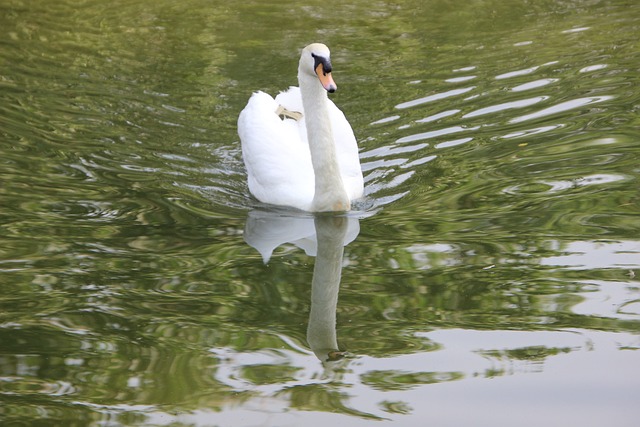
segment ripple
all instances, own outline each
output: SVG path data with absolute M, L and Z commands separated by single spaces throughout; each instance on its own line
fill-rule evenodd
M 551 125 L 516 131 L 502 136 L 502 138 L 507 139 L 515 138 L 526 137 L 547 132 L 554 131 L 566 126 L 563 124 L 559 124 L 555 125 Z
M 593 174 L 595 175 L 586 176 L 569 180 L 543 180 L 510 186 L 501 191 L 507 194 L 537 194 L 546 193 L 551 194 L 586 186 L 610 184 L 616 182 L 628 180 L 632 178 L 619 174 Z
M 421 144 L 396 147 L 387 146 L 378 148 L 370 151 L 362 153 L 360 157 L 363 158 L 373 157 L 388 156 L 397 154 L 406 153 L 412 152 L 420 150 L 429 146 L 429 143 L 421 143 Z
M 457 77 L 454 78 L 446 79 L 445 82 L 450 83 L 458 83 L 468 81 L 477 78 L 477 76 L 473 75 L 469 76 Z
M 435 147 L 437 149 L 448 148 L 458 146 L 464 144 L 473 140 L 472 136 L 471 137 L 463 138 L 444 142 L 436 144 Z
M 453 72 L 463 72 L 472 71 L 476 69 L 478 67 L 474 66 L 468 66 L 466 67 L 458 68 L 453 70 Z
M 480 128 L 480 126 L 469 127 L 461 126 L 452 127 L 426 132 L 415 134 L 400 138 L 396 140 L 397 143 L 401 143 L 412 142 L 421 140 L 434 138 L 440 136 L 456 133 L 476 130 Z
M 380 119 L 371 123 L 370 124 L 370 125 L 374 125 L 386 123 L 394 121 L 400 118 L 402 116 L 397 115 L 393 115 L 382 119 Z
M 546 191 L 549 193 L 554 193 L 570 189 L 575 187 L 575 182 L 567 180 L 560 180 L 556 181 L 542 181 L 542 184 L 548 185 L 550 188 Z
M 519 76 L 530 74 L 538 70 L 539 66 L 535 66 L 533 67 L 532 67 L 520 70 L 504 73 L 496 76 L 495 79 L 498 80 L 506 79 L 514 77 Z
M 558 102 L 558 96 L 542 92 L 553 83 L 559 89 L 562 77 L 534 78 L 527 82 L 520 82 L 507 90 L 514 94 L 526 92 L 534 94 L 525 98 L 502 100 L 498 93 L 490 89 L 464 98 L 465 105 L 477 107 L 462 115 L 455 97 L 474 91 L 475 86 L 434 93 L 424 97 L 397 104 L 395 108 L 401 110 L 413 108 L 418 112 L 421 106 L 432 103 L 440 107 L 440 111 L 421 118 L 405 122 L 397 127 L 398 131 L 441 121 L 445 126 L 438 129 L 428 128 L 422 132 L 415 132 L 398 138 L 391 144 L 362 151 L 361 158 L 374 160 L 363 165 L 363 170 L 368 171 L 367 185 L 376 185 L 375 190 L 368 193 L 384 193 L 384 188 L 399 188 L 397 182 L 404 184 L 406 180 L 416 175 L 402 175 L 400 179 L 393 179 L 403 170 L 415 171 L 419 174 L 423 174 L 422 166 L 437 159 L 434 150 L 450 149 L 467 144 L 475 139 L 481 142 L 483 138 L 493 140 L 526 139 L 541 135 L 560 131 L 565 128 L 578 126 L 577 121 L 570 125 L 566 123 L 547 124 L 528 128 L 521 126 L 515 130 L 512 125 L 561 114 L 612 99 L 612 95 L 589 96 Z M 602 177 L 595 174 L 568 179 L 549 177 L 532 182 L 519 182 L 503 190 L 496 186 L 495 190 L 504 194 L 553 195 L 581 187 L 603 184 L 607 186 L 630 177 L 605 172 Z M 498 81 L 530 75 L 546 70 L 558 72 L 550 66 L 558 64 L 558 60 L 551 60 L 534 66 L 497 74 L 493 79 Z M 476 122 L 469 126 L 461 120 L 481 118 L 501 114 L 506 115 L 515 110 L 523 110 L 524 114 L 508 116 L 502 121 L 495 123 L 487 122 Z M 371 123 L 382 124 L 401 120 L 404 115 L 394 114 Z M 473 76 L 454 76 L 444 81 L 451 83 L 473 78 L 483 78 L 475 72 Z M 579 68 L 585 72 L 604 68 L 597 64 Z M 468 72 L 478 67 L 457 67 L 453 72 Z M 555 104 L 532 111 L 538 105 L 555 100 Z M 462 137 L 442 141 L 445 136 L 468 133 Z M 531 141 L 527 141 L 518 147 L 527 146 Z M 408 145 L 405 149 L 395 145 Z M 386 138 L 394 133 L 388 131 Z M 428 140 L 437 140 L 432 143 Z
M 76 393 L 76 388 L 70 383 L 66 381 L 48 381 L 35 378 L 11 377 L 0 377 L 0 393 L 7 395 L 15 395 L 26 396 L 36 394 L 40 395 L 59 396 L 70 395 Z
M 608 184 L 621 181 L 629 180 L 633 179 L 621 174 L 594 174 L 587 176 L 581 178 L 576 181 L 576 186 L 584 186 L 599 185 Z
M 449 110 L 438 113 L 431 116 L 426 117 L 422 119 L 416 120 L 416 123 L 427 123 L 435 121 L 444 118 L 454 115 L 460 112 L 462 110 L 456 109 L 452 109 L 454 110 Z
M 520 184 L 507 187 L 502 190 L 503 193 L 508 194 L 514 195 L 521 194 L 531 194 L 544 193 L 550 191 L 552 186 L 546 183 L 542 182 L 536 182 L 534 183 Z
M 518 123 L 560 113 L 585 106 L 613 99 L 613 96 L 598 96 L 594 97 L 585 97 L 559 103 L 551 107 L 546 108 L 537 112 L 514 118 L 509 121 L 511 123 Z
M 397 166 L 404 164 L 408 160 L 404 158 L 400 158 L 398 159 L 380 159 L 373 161 L 369 162 L 365 162 L 361 164 L 363 172 L 367 172 L 373 170 L 379 170 L 381 175 L 387 173 L 382 171 L 384 171 L 390 167 Z M 365 181 L 367 181 L 367 177 L 369 179 L 374 176 L 370 174 L 365 177 Z
M 510 109 L 515 109 L 527 107 L 549 99 L 549 96 L 539 96 L 536 97 L 503 103 L 479 109 L 463 115 L 463 118 L 469 118 L 483 115 L 497 112 Z
M 604 69 L 608 67 L 608 65 L 606 64 L 595 64 L 597 65 L 593 65 L 581 68 L 579 71 L 580 73 L 584 73 L 596 71 Z
M 636 299 L 620 304 L 619 308 L 618 313 L 625 316 L 640 316 L 640 300 Z M 640 283 L 635 286 L 640 287 Z
M 410 168 L 422 165 L 431 161 L 437 158 L 437 156 L 435 155 L 429 155 L 422 157 L 412 161 L 404 164 L 399 167 L 403 168 Z
M 640 314 L 637 310 L 640 306 L 638 306 L 637 293 L 634 289 L 638 289 L 640 282 L 627 282 L 595 280 L 591 280 L 584 283 L 593 287 L 592 291 L 582 293 L 584 300 L 573 307 L 572 312 L 580 315 L 604 318 L 629 319 L 639 319 Z M 636 307 L 635 313 L 634 311 L 634 302 Z
M 455 89 L 448 91 L 431 95 L 421 98 L 399 104 L 394 107 L 400 109 L 404 109 L 413 107 L 427 103 L 436 101 L 470 92 L 476 87 L 474 86 L 465 88 Z
M 544 67 L 556 64 L 559 61 L 551 61 L 540 65 L 527 68 L 519 70 L 509 72 L 498 75 L 494 78 L 497 80 L 502 80 L 520 76 L 531 74 L 535 72 L 541 68 Z
M 578 28 L 574 28 L 562 31 L 563 34 L 567 34 L 572 33 L 582 32 L 586 31 L 590 29 L 590 27 L 576 27 Z
M 541 79 L 533 81 L 516 86 L 511 89 L 512 92 L 517 92 L 534 89 L 548 85 L 560 81 L 556 78 L 544 78 L 546 79 Z
M 416 172 L 414 171 L 409 171 L 395 176 L 386 184 L 386 188 L 392 188 L 400 186 L 402 184 L 410 178 Z
M 623 269 L 635 269 L 640 268 L 640 242 L 629 240 L 627 241 L 608 242 L 606 241 L 575 241 L 562 245 L 562 255 L 545 257 L 541 259 L 540 264 L 544 266 L 555 266 L 570 269 L 604 269 L 608 268 Z

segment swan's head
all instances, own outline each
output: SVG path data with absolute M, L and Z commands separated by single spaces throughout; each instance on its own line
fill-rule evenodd
M 332 94 L 338 88 L 331 75 L 332 67 L 330 59 L 330 51 L 326 45 L 319 43 L 314 43 L 305 47 L 302 52 L 299 65 L 299 76 L 312 77 L 316 77 L 324 88 L 326 90 Z

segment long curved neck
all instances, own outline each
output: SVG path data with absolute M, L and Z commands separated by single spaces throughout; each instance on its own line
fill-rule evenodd
M 305 116 L 305 120 L 310 151 L 315 177 L 315 193 L 311 207 L 311 211 L 347 211 L 350 207 L 350 201 L 345 191 L 338 163 L 327 103 L 327 94 L 325 90 L 316 78 L 299 72 L 298 76 Z

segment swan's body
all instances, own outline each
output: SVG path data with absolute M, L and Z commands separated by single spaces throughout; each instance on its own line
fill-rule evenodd
M 351 127 L 344 115 L 327 96 L 327 91 L 334 92 L 336 87 L 331 76 L 331 66 L 328 49 L 323 44 L 311 44 L 304 49 L 300 59 L 298 73 L 299 88 L 293 87 L 274 98 L 263 92 L 254 93 L 238 118 L 238 132 L 241 140 L 243 157 L 247 169 L 249 190 L 259 200 L 265 203 L 293 207 L 307 211 L 346 211 L 350 209 L 351 201 L 363 195 L 363 178 L 358 155 L 358 147 Z M 281 119 L 282 107 L 290 112 L 301 112 L 303 117 L 297 120 L 290 118 Z

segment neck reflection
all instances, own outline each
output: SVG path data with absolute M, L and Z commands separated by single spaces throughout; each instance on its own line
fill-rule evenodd
M 278 213 L 254 210 L 250 212 L 245 228 L 244 240 L 260 252 L 265 263 L 269 261 L 275 249 L 283 244 L 290 243 L 302 249 L 310 256 L 316 256 L 312 281 L 311 306 L 307 331 L 307 341 L 312 351 L 323 363 L 339 360 L 345 355 L 338 349 L 336 330 L 336 313 L 343 261 L 344 247 L 356 238 L 359 232 L 359 222 L 356 218 L 327 214 L 296 216 L 284 216 Z

